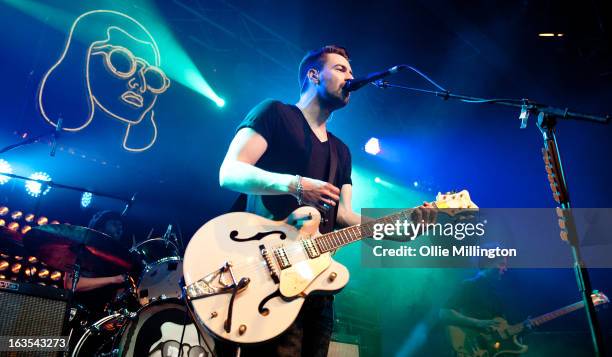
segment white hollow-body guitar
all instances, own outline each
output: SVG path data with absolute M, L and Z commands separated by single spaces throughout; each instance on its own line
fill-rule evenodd
M 256 343 L 266 341 L 277 336 L 287 329 L 298 315 L 305 297 L 312 293 L 324 293 L 331 294 L 339 292 L 349 281 L 349 272 L 346 267 L 332 259 L 331 253 L 341 247 L 372 235 L 374 223 L 394 222 L 398 219 L 409 219 L 412 209 L 359 225 L 346 228 L 322 235 L 318 231 L 320 215 L 316 209 L 304 206 L 295 210 L 284 221 L 274 221 L 249 213 L 238 212 L 225 214 L 208 222 L 197 231 L 187 246 L 183 267 L 187 298 L 197 323 L 219 338 L 239 343 Z M 434 206 L 448 214 L 465 209 L 471 210 L 478 208 L 470 199 L 468 191 L 464 191 L 452 194 L 438 194 Z

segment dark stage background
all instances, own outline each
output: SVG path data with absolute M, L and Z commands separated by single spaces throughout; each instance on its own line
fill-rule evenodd
M 268 97 L 294 104 L 298 98 L 297 67 L 306 50 L 333 43 L 345 46 L 351 55 L 353 71 L 357 76 L 405 62 L 418 68 L 449 90 L 466 95 L 503 98 L 527 98 L 585 113 L 612 114 L 612 33 L 611 10 L 608 2 L 593 0 L 580 3 L 559 1 L 357 1 L 88 1 L 84 2 L 0 0 L 1 85 L 0 106 L 0 147 L 52 130 L 39 111 L 37 93 L 43 76 L 61 55 L 71 24 L 80 14 L 97 9 L 115 10 L 130 15 L 147 27 L 158 43 L 162 67 L 172 84 L 157 100 L 154 113 L 159 135 L 154 145 L 144 152 L 128 152 L 120 145 L 126 125 L 98 111 L 91 125 L 78 132 L 65 132 L 58 138 L 56 155 L 51 158 L 49 138 L 1 155 L 17 174 L 25 176 L 45 170 L 55 182 L 128 198 L 138 193 L 129 213 L 130 233 L 142 241 L 153 227 L 155 236 L 161 236 L 169 222 L 178 227 L 185 242 L 208 220 L 227 211 L 237 194 L 218 188 L 218 169 L 235 128 L 251 107 Z M 455 102 L 392 89 L 381 90 L 372 86 L 353 93 L 350 105 L 334 114 L 328 129 L 344 140 L 353 153 L 354 207 L 411 207 L 433 198 L 436 192 L 467 188 L 480 207 L 554 207 L 540 152 L 542 138 L 533 121 L 526 130 L 520 130 L 517 109 Z M 360 263 L 358 245 L 339 252 L 336 257 L 350 268 L 353 280 L 336 299 L 336 332 L 339 340 L 360 342 L 361 355 L 443 355 L 448 349 L 443 331 L 436 321 L 438 309 L 459 281 L 474 272 L 466 270 L 436 269 L 365 269 Z M 573 202 L 576 207 L 609 208 L 612 197 L 611 126 L 564 120 L 558 124 L 558 137 Z M 569 269 L 508 271 L 506 280 L 509 319 L 516 322 L 579 300 L 573 272 Z M 80 193 L 56 188 L 37 200 L 26 193 L 23 181 L 13 179 L 0 187 L 0 203 L 8 208 L 85 226 L 91 214 L 100 209 L 123 209 L 124 202 L 95 196 L 89 208 L 80 207 Z M 532 340 L 532 355 L 589 355 L 585 313 L 579 312 L 546 325 Z M 609 269 L 592 270 L 593 286 L 610 294 L 612 288 Z M 408 71 L 389 79 L 395 83 L 428 88 L 427 83 Z M 66 88 L 67 94 L 52 99 L 67 111 L 80 106 L 69 93 L 76 88 Z M 369 137 L 379 138 L 383 152 L 374 157 L 363 150 Z M 609 342 L 612 327 L 610 310 L 599 311 Z M 538 37 L 541 32 L 563 33 L 563 37 Z M 226 101 L 222 108 L 213 100 L 216 95 Z M 83 68 L 74 67 L 74 76 L 82 76 Z

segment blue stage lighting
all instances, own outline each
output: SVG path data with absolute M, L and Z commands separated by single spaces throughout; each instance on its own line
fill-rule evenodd
M 84 192 L 81 197 L 81 206 L 82 208 L 86 208 L 91 204 L 93 196 L 91 192 Z
M 0 159 L 0 173 L 6 173 L 11 174 L 13 173 L 11 165 L 5 160 L 4 159 Z M 0 185 L 2 185 L 6 183 L 10 180 L 10 177 L 5 175 L 0 175 Z
M 381 151 L 379 141 L 377 138 L 372 137 L 365 145 L 365 151 L 370 154 L 372 155 L 376 155 Z
M 379 177 L 375 177 L 374 180 L 375 183 L 381 183 L 381 179 Z
M 42 191 L 42 184 L 39 182 L 27 180 L 25 183 L 25 187 L 28 194 L 34 197 L 38 197 L 40 195 L 46 195 L 50 191 L 51 187 L 46 185 L 44 191 Z M 46 181 L 51 181 L 51 177 L 47 173 L 43 172 L 36 172 L 29 176 L 30 179 Z

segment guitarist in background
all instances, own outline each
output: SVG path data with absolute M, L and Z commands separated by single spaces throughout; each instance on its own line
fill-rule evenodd
M 282 220 L 298 207 L 304 205 L 316 207 L 322 212 L 323 219 L 319 231 L 326 234 L 335 228 L 360 224 L 361 217 L 352 211 L 351 202 L 352 191 L 350 150 L 342 141 L 327 130 L 327 123 L 332 113 L 348 104 L 350 94 L 342 90 L 347 80 L 354 79 L 347 51 L 341 47 L 332 45 L 308 52 L 300 63 L 299 72 L 300 98 L 295 105 L 285 104 L 278 101 L 266 100 L 252 109 L 238 127 L 220 169 L 220 186 L 242 193 L 232 210 L 247 211 L 271 219 Z M 333 325 L 333 296 L 308 296 L 296 320 L 285 333 L 272 341 L 256 345 L 242 346 L 241 356 L 327 356 Z M 236 346 L 225 342 L 217 342 L 216 347 L 219 356 L 233 356 L 236 352 Z M 432 210 L 426 210 L 419 218 Z
M 492 332 L 502 327 L 500 321 L 493 318 L 504 316 L 502 303 L 499 292 L 502 278 L 507 269 L 507 261 L 506 257 L 500 257 L 492 261 L 484 257 L 479 257 L 479 264 L 480 268 L 474 277 L 464 280 L 457 288 L 445 305 L 440 311 L 439 316 L 442 324 L 459 327 L 459 329 L 449 329 L 451 341 L 456 356 L 475 356 L 479 347 L 472 344 L 473 341 L 469 341 L 459 332 L 464 328 L 475 331 L 486 332 Z

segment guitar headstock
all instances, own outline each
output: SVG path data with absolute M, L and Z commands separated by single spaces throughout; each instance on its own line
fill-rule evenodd
M 461 213 L 466 211 L 473 212 L 478 210 L 478 206 L 471 200 L 469 192 L 467 190 L 463 190 L 458 192 L 438 193 L 436 199 L 432 204 L 439 209 L 443 209 L 445 213 L 451 216 Z
M 596 306 L 609 303 L 609 299 L 605 294 L 600 292 L 596 290 L 595 289 L 591 295 L 591 296 L 593 303 L 594 306 Z

